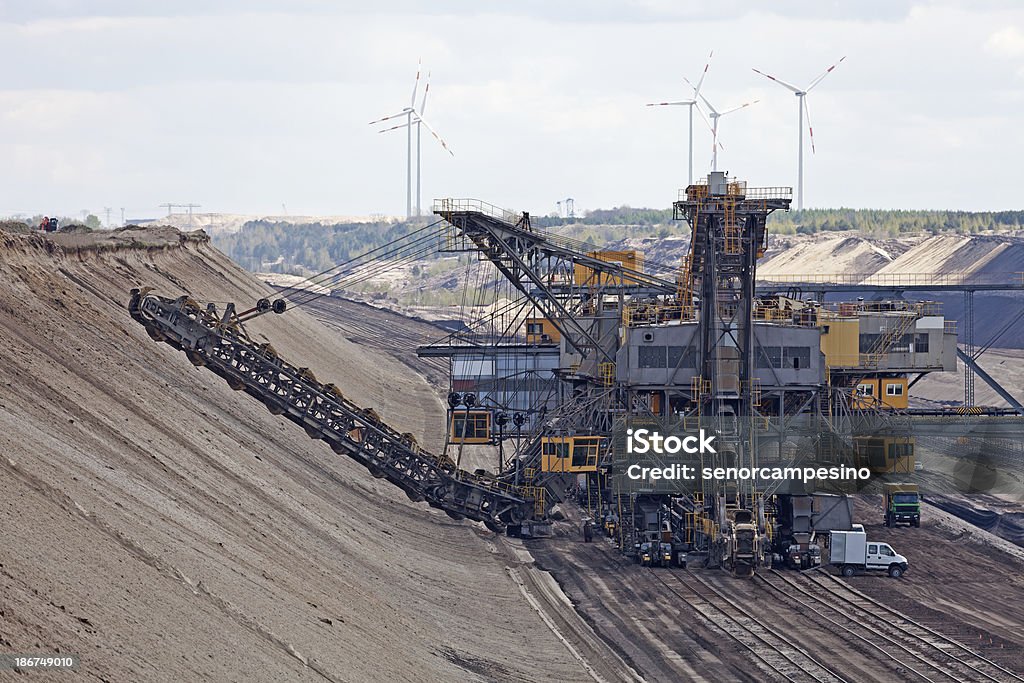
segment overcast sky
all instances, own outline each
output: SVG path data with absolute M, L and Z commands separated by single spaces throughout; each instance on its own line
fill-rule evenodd
M 579 210 L 620 205 L 668 207 L 686 181 L 686 108 L 646 108 L 645 103 L 689 96 L 683 77 L 697 78 L 711 49 L 715 53 L 703 92 L 719 110 L 757 98 L 761 102 L 721 119 L 719 167 L 756 185 L 796 185 L 797 101 L 792 94 L 751 71 L 751 66 L 803 86 L 844 54 L 848 58 L 808 96 L 817 152 L 805 148 L 806 206 L 984 209 L 1021 208 L 1024 107 L 1024 2 L 1004 1 L 718 2 L 671 0 L 364 1 L 178 0 L 0 0 L 0 155 L 0 213 L 67 213 L 126 207 L 130 217 L 159 216 L 163 202 L 195 202 L 205 211 L 310 214 L 405 214 L 405 138 L 402 130 L 380 135 L 368 122 L 408 105 L 418 58 L 433 72 L 426 116 L 455 152 L 452 158 L 429 137 L 423 138 L 423 203 L 435 197 L 470 197 L 538 214 L 553 212 L 557 200 L 572 196 Z M 711 135 L 699 118 L 695 127 L 694 173 L 710 169 Z

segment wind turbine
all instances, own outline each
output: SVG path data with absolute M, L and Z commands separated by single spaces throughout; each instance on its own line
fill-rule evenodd
M 693 109 L 697 104 L 697 97 L 699 97 L 700 89 L 709 67 L 713 52 L 711 51 L 704 69 L 696 86 L 692 86 L 694 91 L 693 99 L 674 102 L 649 103 L 645 106 L 687 106 L 689 109 L 689 135 L 688 185 L 692 185 L 693 181 Z
M 798 99 L 799 131 L 798 156 L 798 210 L 803 210 L 803 121 L 806 113 L 808 127 L 812 149 L 812 154 L 814 153 L 813 130 L 810 120 L 806 97 L 810 90 L 818 84 L 841 63 L 846 59 L 845 55 L 837 62 L 830 66 L 820 75 L 812 81 L 807 87 L 802 89 L 756 69 L 751 70 L 777 83 L 783 87 L 793 92 Z
M 710 102 L 701 94 L 699 97 L 707 107 L 709 111 L 708 115 L 711 120 L 711 125 L 713 140 L 712 167 L 711 171 L 717 171 L 717 152 L 720 145 L 718 141 L 718 131 L 719 119 L 724 116 L 742 109 L 760 101 L 754 100 L 732 108 L 722 111 L 716 110 Z
M 420 126 L 425 126 L 449 154 L 455 156 L 446 143 L 422 117 L 429 91 L 429 71 L 422 100 L 418 112 L 415 106 L 421 71 L 421 61 L 418 65 L 415 82 L 409 106 L 394 114 L 369 122 L 372 125 L 399 118 L 406 118 L 405 123 L 380 130 L 381 133 L 402 128 L 407 128 L 407 217 L 412 217 L 412 126 L 416 126 L 417 137 L 416 154 L 417 161 L 416 180 L 417 195 L 416 206 L 416 216 L 420 215 L 421 201 L 421 165 L 420 161 L 421 149 L 421 135 Z

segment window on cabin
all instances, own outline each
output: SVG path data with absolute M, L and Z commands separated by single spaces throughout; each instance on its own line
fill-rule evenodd
M 474 440 L 481 439 L 485 440 L 490 438 L 489 423 L 489 413 L 483 412 L 472 412 L 467 415 L 465 412 L 460 413 L 455 412 L 452 418 L 452 438 L 458 440 Z

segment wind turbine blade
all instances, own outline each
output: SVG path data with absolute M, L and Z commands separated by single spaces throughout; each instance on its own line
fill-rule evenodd
M 699 96 L 700 89 L 702 85 L 710 66 L 711 59 L 713 55 L 713 49 L 709 54 L 705 67 L 700 77 L 696 86 L 694 86 L 694 99 Z
M 714 130 L 710 122 L 707 117 L 698 105 L 696 108 L 700 115 L 701 119 L 705 124 L 709 131 L 714 135 Z
M 698 104 L 697 104 L 696 109 L 705 125 L 713 137 L 713 145 L 715 140 L 717 140 L 717 136 L 713 126 L 706 116 Z M 724 150 L 724 146 L 721 142 L 717 142 L 718 148 Z
M 688 84 L 694 89 L 695 93 L 695 100 L 698 99 L 703 101 L 711 113 L 716 114 L 718 113 L 706 98 L 702 95 L 697 92 L 697 87 L 692 84 L 688 79 L 684 77 L 684 81 Z
M 427 101 L 427 97 L 429 93 L 430 81 L 431 72 L 428 69 L 428 73 L 426 81 L 425 88 L 421 102 L 421 105 L 419 109 L 419 113 L 422 114 L 425 110 L 425 106 Z
M 387 128 L 379 130 L 378 133 L 383 133 L 399 129 L 408 127 L 415 124 L 415 121 L 411 123 L 408 122 L 400 124 Z
M 798 87 L 797 87 L 773 76 L 763 72 L 756 69 L 751 69 L 755 72 L 763 76 L 796 93 L 802 92 Z
M 703 95 L 699 95 L 699 98 L 702 100 L 709 110 L 710 113 L 716 115 L 716 116 L 720 115 L 720 114 Z
M 428 130 L 438 141 L 444 149 L 454 156 L 453 151 L 449 148 L 447 144 L 429 124 L 421 116 L 414 112 L 413 114 L 417 121 L 423 124 Z
M 720 113 L 719 116 L 723 116 L 729 114 L 757 103 L 760 100 L 753 100 L 755 101 L 748 102 L 733 108 Z
M 416 95 L 420 78 L 421 68 L 421 60 L 418 61 L 416 76 L 414 83 L 414 86 L 410 102 L 410 108 L 415 108 L 415 103 Z
M 666 102 L 654 103 L 649 103 L 645 106 L 664 106 L 687 105 L 697 104 L 694 100 L 687 100 L 689 101 Z
M 804 109 L 805 115 L 810 136 L 810 141 L 812 149 L 812 154 L 815 154 L 815 148 L 813 132 L 813 127 L 811 123 L 809 112 L 809 108 L 807 103 L 807 99 L 806 95 L 801 98 Z
M 413 110 L 409 108 L 405 108 L 400 112 L 369 122 L 368 125 L 372 125 L 396 118 L 408 115 Z
M 828 67 L 822 74 L 812 81 L 805 91 L 808 92 L 819 83 L 841 63 L 846 59 L 845 55 L 834 64 Z

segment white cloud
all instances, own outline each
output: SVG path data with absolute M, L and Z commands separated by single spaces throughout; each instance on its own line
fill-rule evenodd
M 19 66 L 0 75 L 0 183 L 13 206 L 76 211 L 85 206 L 155 207 L 163 201 L 196 201 L 206 210 L 278 211 L 283 200 L 294 213 L 399 214 L 405 206 L 405 135 L 379 135 L 366 123 L 407 104 L 417 57 L 433 72 L 428 119 L 458 155 L 452 159 L 428 137 L 423 140 L 424 198 L 467 195 L 536 212 L 551 210 L 556 199 L 574 196 L 582 209 L 618 204 L 668 206 L 686 177 L 686 108 L 647 109 L 643 103 L 685 98 L 683 76 L 696 77 L 713 46 L 716 54 L 704 88 L 708 99 L 722 107 L 755 99 L 761 102 L 723 120 L 721 166 L 757 185 L 796 184 L 796 99 L 750 70 L 754 66 L 796 83 L 805 84 L 845 53 L 849 58 L 809 97 L 818 154 L 804 147 L 808 205 L 989 208 L 994 198 L 1016 202 L 1014 160 L 1024 153 L 1020 89 L 1012 77 L 1024 52 L 1024 9 L 1008 1 L 966 5 L 958 0 L 895 4 L 882 14 L 837 3 L 813 3 L 818 9 L 807 15 L 796 0 L 777 3 L 771 12 L 746 9 L 687 17 L 699 3 L 639 0 L 631 4 L 574 0 L 570 3 L 431 3 L 429 12 L 403 0 L 372 12 L 366 3 L 227 1 L 200 15 L 211 2 L 145 3 L 144 17 L 131 14 L 142 2 L 97 0 L 95 16 L 61 14 L 62 1 L 38 3 L 50 9 L 41 17 L 0 15 L 0 60 Z M 694 131 L 696 174 L 707 172 L 711 137 L 698 117 Z M 978 194 L 963 169 L 992 171 L 991 193 Z
M 94 34 L 98 33 L 136 30 L 161 23 L 161 19 L 147 19 L 131 17 L 117 17 L 97 16 L 95 17 L 76 17 L 39 20 L 17 26 L 17 31 L 22 34 L 33 39 L 65 37 L 69 34 Z
M 1024 32 L 1012 24 L 992 33 L 985 45 L 987 51 L 998 56 L 1010 58 L 1024 57 Z

